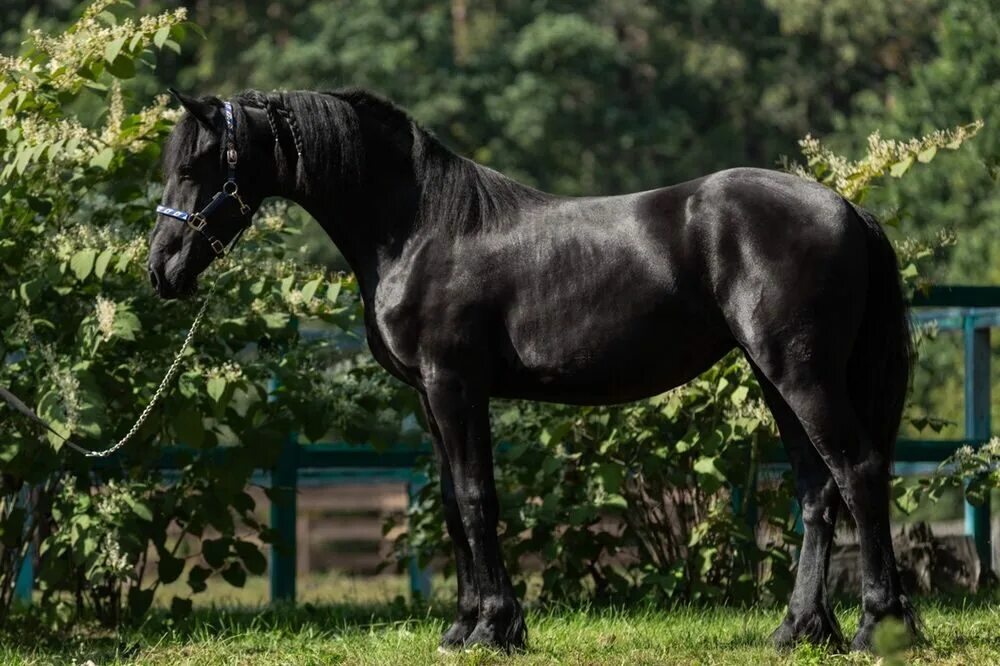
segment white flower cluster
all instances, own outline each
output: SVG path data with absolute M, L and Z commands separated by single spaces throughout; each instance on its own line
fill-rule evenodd
M 221 366 L 217 366 L 209 369 L 206 374 L 210 377 L 218 377 L 230 382 L 235 382 L 245 379 L 245 375 L 240 365 L 233 361 L 228 361 Z
M 773 416 L 762 399 L 757 398 L 752 400 L 747 400 L 736 408 L 736 413 L 739 417 L 752 419 L 757 421 L 762 426 L 774 430 Z
M 103 341 L 107 342 L 113 335 L 115 315 L 117 309 L 117 305 L 113 300 L 107 299 L 102 296 L 98 296 L 96 300 L 95 309 L 95 315 L 99 332 Z
M 115 25 L 110 25 L 102 20 L 101 14 L 118 0 L 98 0 L 87 8 L 77 23 L 59 36 L 48 36 L 40 30 L 29 31 L 29 37 L 37 51 L 45 55 L 45 67 L 54 86 L 60 89 L 75 92 L 87 81 L 78 72 L 105 57 L 107 45 L 122 38 L 133 49 L 131 42 L 145 46 L 151 43 L 154 35 L 160 28 L 173 26 L 186 20 L 187 12 L 183 7 L 154 16 L 143 16 L 137 25 L 132 19 L 126 19 Z
M 103 558 L 109 574 L 115 579 L 120 580 L 131 577 L 134 573 L 134 568 L 125 554 L 121 552 L 119 540 L 119 535 L 115 529 L 104 534 L 102 548 L 103 546 Z
M 280 231 L 284 228 L 288 207 L 286 203 L 281 202 L 269 205 L 261 209 L 257 216 L 255 217 L 253 230 L 257 233 L 272 233 Z
M 75 429 L 79 421 L 81 406 L 79 394 L 79 381 L 73 372 L 58 362 L 54 351 L 49 345 L 42 345 L 41 353 L 46 363 L 50 369 L 49 378 L 61 401 L 65 412 L 64 426 L 71 432 Z
M 818 139 L 808 135 L 799 142 L 800 148 L 807 161 L 807 166 L 795 165 L 790 169 L 793 173 L 812 180 L 818 180 L 832 187 L 848 199 L 853 199 L 867 188 L 872 181 L 883 176 L 898 164 L 903 172 L 915 161 L 926 162 L 933 158 L 939 148 L 956 149 L 982 129 L 983 121 L 977 120 L 972 123 L 945 130 L 938 130 L 922 137 L 903 141 L 883 139 L 878 131 L 869 136 L 867 142 L 867 155 L 858 161 L 851 161 L 826 149 Z
M 137 23 L 129 18 L 111 26 L 101 15 L 110 6 L 120 0 L 98 0 L 87 9 L 79 21 L 63 33 L 51 36 L 36 30 L 28 34 L 36 52 L 30 59 L 0 55 L 0 81 L 14 85 L 0 85 L 0 97 L 18 99 L 0 112 L 0 129 L 8 130 L 8 144 L 0 156 L 0 161 L 6 162 L 1 178 L 8 180 L 23 176 L 30 165 L 45 163 L 47 168 L 33 170 L 32 180 L 59 185 L 65 176 L 57 167 L 68 168 L 88 167 L 105 151 L 134 153 L 148 143 L 162 121 L 175 120 L 179 112 L 168 108 L 169 99 L 164 95 L 158 96 L 154 103 L 131 115 L 127 114 L 118 79 L 114 80 L 108 93 L 109 110 L 102 128 L 89 129 L 66 112 L 54 117 L 51 98 L 36 95 L 43 88 L 76 94 L 88 80 L 80 72 L 93 71 L 93 65 L 106 62 L 109 44 L 120 43 L 123 49 L 133 53 L 151 43 L 156 32 L 186 20 L 186 10 L 182 8 L 155 16 L 144 16 Z M 123 130 L 128 119 L 128 130 Z

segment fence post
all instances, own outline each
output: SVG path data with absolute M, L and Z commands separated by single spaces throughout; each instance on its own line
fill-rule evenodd
M 408 564 L 411 599 L 415 600 L 429 600 L 431 593 L 431 582 L 429 569 L 421 567 L 416 553 L 411 553 Z M 407 484 L 410 509 L 416 501 L 422 488 L 429 482 L 424 474 L 413 472 Z
M 977 328 L 975 316 L 967 314 L 963 317 L 965 380 L 965 428 L 966 438 L 987 439 L 991 434 L 990 410 L 991 406 L 990 361 L 990 331 L 989 327 Z M 980 564 L 980 580 L 987 580 L 992 570 L 991 530 L 989 496 L 983 506 L 977 507 L 965 502 L 965 533 L 973 537 Z
M 20 604 L 27 605 L 31 603 L 34 583 L 34 564 L 35 546 L 33 540 L 26 545 L 15 582 L 14 597 Z M 26 527 L 33 518 L 34 513 L 31 506 L 31 488 L 28 484 L 20 489 L 16 502 L 25 510 L 26 523 L 24 535 L 32 532 Z
M 271 602 L 294 602 L 296 593 L 296 567 L 297 563 L 296 546 L 297 485 L 298 477 L 298 433 L 290 433 L 283 445 L 279 458 L 272 472 L 272 499 L 270 511 L 271 525 L 276 534 L 276 541 L 271 548 L 270 579 Z
M 28 545 L 17 576 L 15 584 L 14 596 L 18 603 L 22 605 L 30 605 L 32 600 L 34 577 L 34 543 Z

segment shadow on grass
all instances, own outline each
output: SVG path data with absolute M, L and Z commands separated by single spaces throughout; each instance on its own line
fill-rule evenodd
M 179 644 L 209 640 L 220 641 L 250 634 L 278 633 L 285 635 L 303 634 L 315 639 L 326 639 L 384 628 L 401 627 L 410 624 L 438 623 L 443 630 L 451 609 L 450 604 L 410 604 L 400 599 L 392 603 L 301 605 L 279 604 L 264 608 L 199 608 L 179 621 L 164 610 L 153 610 L 139 626 L 123 626 L 117 630 L 104 628 L 92 621 L 84 621 L 55 631 L 34 608 L 14 612 L 0 633 L 0 661 L 7 663 L 13 657 L 67 663 L 74 658 L 78 664 L 90 660 L 99 663 L 139 659 L 144 650 L 163 643 Z

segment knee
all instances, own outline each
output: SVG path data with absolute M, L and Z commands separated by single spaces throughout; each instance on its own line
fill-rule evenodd
M 808 526 L 825 527 L 832 527 L 836 521 L 836 504 L 826 504 L 818 503 L 804 503 L 802 507 L 802 519 L 804 524 Z
M 442 477 L 440 485 L 441 498 L 446 511 L 454 507 L 457 509 L 457 499 L 453 483 L 448 479 Z

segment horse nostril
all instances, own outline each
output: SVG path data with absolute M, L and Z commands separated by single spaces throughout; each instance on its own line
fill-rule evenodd
M 151 283 L 152 287 L 156 290 L 160 289 L 159 288 L 159 279 L 154 269 L 150 266 L 148 270 Z

